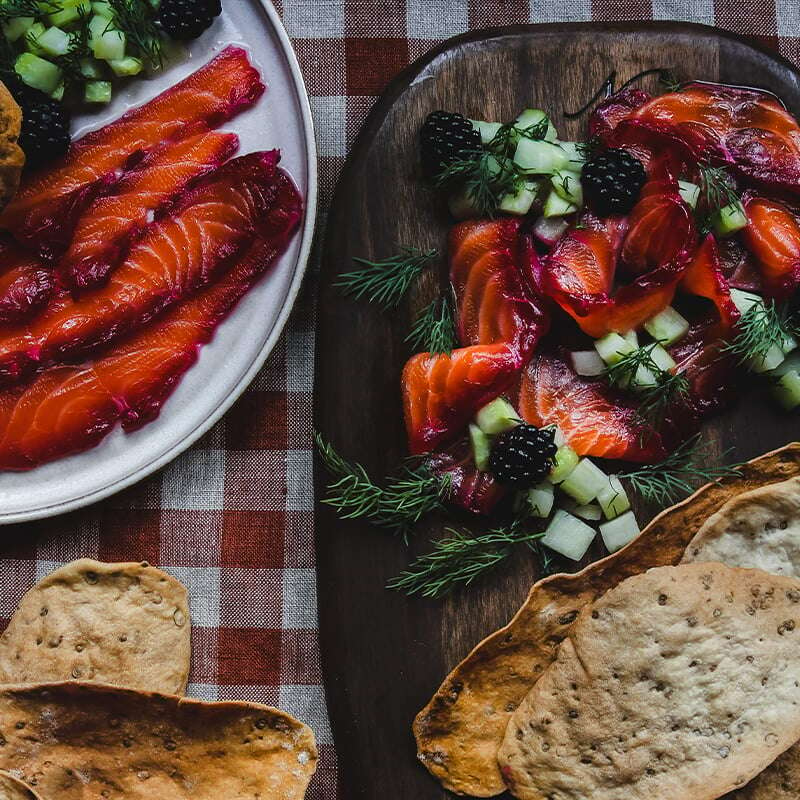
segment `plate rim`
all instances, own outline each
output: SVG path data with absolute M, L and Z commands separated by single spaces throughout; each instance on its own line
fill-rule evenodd
M 240 397 L 261 369 L 283 333 L 300 291 L 306 274 L 315 237 L 316 222 L 318 214 L 318 161 L 314 123 L 308 92 L 294 48 L 272 0 L 255 0 L 255 4 L 262 7 L 274 31 L 290 72 L 299 107 L 304 138 L 307 179 L 304 220 L 300 230 L 301 243 L 292 277 L 281 308 L 264 344 L 247 369 L 224 399 L 211 413 L 180 441 L 159 456 L 139 467 L 125 477 L 75 498 L 34 509 L 4 514 L 0 511 L 0 526 L 4 526 L 45 519 L 64 514 L 95 504 L 134 485 L 161 469 L 188 449 L 217 423 Z

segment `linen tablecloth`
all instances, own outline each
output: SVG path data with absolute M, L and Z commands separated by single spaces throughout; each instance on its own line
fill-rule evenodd
M 319 241 L 310 272 L 286 331 L 262 372 L 227 416 L 194 447 L 153 478 L 90 509 L 48 521 L 2 530 L 0 614 L 4 625 L 26 588 L 56 567 L 79 556 L 110 560 L 146 560 L 167 570 L 188 585 L 194 626 L 193 662 L 188 693 L 199 698 L 252 700 L 279 706 L 313 726 L 321 748 L 320 766 L 309 793 L 310 800 L 330 800 L 338 796 L 336 758 L 326 711 L 318 651 L 313 536 L 312 451 L 311 447 L 314 337 L 313 326 L 314 281 L 319 261 Z M 761 43 L 800 64 L 800 0 L 426 0 L 277 0 L 276 5 L 300 58 L 317 127 L 321 174 L 320 227 L 342 164 L 368 110 L 393 75 L 442 40 L 475 28 L 527 22 L 652 19 L 675 19 L 711 24 L 756 37 Z

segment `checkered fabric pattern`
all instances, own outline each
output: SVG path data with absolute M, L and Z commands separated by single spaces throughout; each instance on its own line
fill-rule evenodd
M 228 416 L 196 445 L 157 476 L 93 508 L 54 520 L 3 531 L 1 617 L 7 620 L 26 588 L 63 562 L 86 556 L 109 560 L 147 560 L 173 573 L 190 588 L 194 628 L 193 664 L 188 693 L 201 698 L 253 700 L 278 705 L 314 727 L 321 749 L 320 768 L 308 796 L 313 800 L 331 800 L 339 795 L 333 742 L 326 712 L 318 652 L 313 537 L 312 455 L 313 307 L 317 253 L 306 285 L 283 338 L 259 376 Z M 277 0 L 276 4 L 296 49 L 306 80 L 317 127 L 320 160 L 322 223 L 338 173 L 368 110 L 392 76 L 442 40 L 475 28 L 527 22 L 652 19 L 676 19 L 712 24 L 756 37 L 760 42 L 800 64 L 800 0 L 447 0 Z

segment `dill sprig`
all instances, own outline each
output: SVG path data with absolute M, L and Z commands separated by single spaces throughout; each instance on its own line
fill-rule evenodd
M 375 261 L 359 258 L 353 260 L 363 268 L 342 274 L 334 285 L 357 299 L 365 297 L 371 302 L 375 302 L 386 310 L 398 306 L 409 287 L 426 266 L 438 258 L 439 254 L 435 249 L 424 251 L 411 247 L 403 247 L 399 253 L 382 260 Z
M 740 476 L 740 464 L 710 466 L 711 459 L 708 453 L 699 445 L 699 434 L 685 442 L 666 458 L 657 464 L 645 465 L 634 470 L 619 473 L 619 477 L 627 479 L 634 490 L 647 500 L 666 506 L 692 493 L 699 483 L 716 481 L 725 477 Z
M 323 502 L 335 509 L 341 519 L 366 519 L 378 526 L 387 528 L 407 539 L 411 527 L 426 515 L 443 507 L 443 502 L 450 494 L 450 480 L 433 475 L 425 466 L 406 466 L 396 475 L 388 479 L 385 486 L 377 485 L 370 477 L 362 465 L 346 461 L 320 434 L 315 433 L 315 443 L 323 463 L 334 480 L 327 488 L 327 496 Z
M 432 354 L 445 353 L 449 355 L 458 345 L 455 326 L 454 313 L 452 303 L 447 296 L 435 300 L 419 314 L 406 340 L 417 350 L 427 351 Z
M 162 65 L 162 42 L 159 30 L 155 25 L 152 5 L 146 0 L 108 0 L 114 13 L 113 27 L 123 32 L 126 36 L 128 43 L 133 46 L 142 60 L 153 69 L 159 69 Z
M 0 3 L 0 21 L 5 21 L 16 18 L 23 17 L 33 17 L 37 18 L 45 14 L 55 13 L 62 10 L 62 5 L 56 0 L 43 0 L 40 2 L 37 0 L 3 0 Z
M 418 595 L 429 598 L 439 598 L 448 594 L 457 588 L 469 586 L 477 579 L 485 575 L 511 556 L 515 546 L 523 543 L 537 551 L 537 540 L 544 536 L 544 531 L 531 531 L 525 528 L 521 520 L 516 520 L 507 527 L 498 527 L 485 534 L 476 535 L 451 528 L 446 529 L 447 536 L 435 542 L 432 551 L 416 559 L 408 569 L 387 584 L 387 588 L 401 591 L 409 595 Z M 547 562 L 542 571 L 550 570 L 550 558 L 545 555 Z
M 79 24 L 74 32 L 70 33 L 70 43 L 67 53 L 54 59 L 62 72 L 66 88 L 70 89 L 81 86 L 87 81 L 82 69 L 81 60 L 87 57 L 90 52 L 88 43 L 89 39 L 89 30 L 86 21 L 87 14 L 82 8 L 78 8 Z
M 741 316 L 737 325 L 737 331 L 734 337 L 722 350 L 737 356 L 739 364 L 762 361 L 773 347 L 784 348 L 789 341 L 800 333 L 800 325 L 795 315 L 791 314 L 786 305 L 777 305 L 773 300 L 760 300 L 748 308 Z
M 435 180 L 436 185 L 440 187 L 459 185 L 482 215 L 493 216 L 503 195 L 516 190 L 521 179 L 519 171 L 512 160 L 504 156 L 499 157 L 490 151 L 481 149 L 467 154 L 462 158 L 451 163 L 438 174 Z
M 511 144 L 521 138 L 525 138 L 533 140 L 541 140 L 545 138 L 550 125 L 550 118 L 544 117 L 537 122 L 522 128 L 515 123 L 503 124 L 489 143 L 486 148 L 496 155 L 502 156 L 507 153 Z

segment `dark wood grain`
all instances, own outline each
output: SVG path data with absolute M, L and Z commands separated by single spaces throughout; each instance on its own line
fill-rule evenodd
M 763 87 L 780 94 L 793 112 L 800 112 L 800 76 L 786 61 L 757 49 L 741 39 L 700 25 L 654 24 L 524 26 L 478 33 L 455 39 L 408 69 L 392 84 L 367 121 L 338 188 L 329 219 L 320 297 L 315 398 L 317 427 L 348 458 L 359 461 L 376 477 L 390 472 L 406 454 L 398 376 L 411 351 L 404 340 L 415 312 L 435 296 L 440 276 L 429 275 L 395 313 L 384 314 L 364 303 L 352 302 L 331 286 L 339 272 L 349 269 L 353 256 L 382 257 L 404 244 L 444 249 L 449 218 L 417 175 L 416 136 L 425 115 L 437 108 L 460 110 L 470 118 L 511 119 L 524 107 L 542 107 L 559 119 L 561 109 L 581 106 L 613 68 L 624 79 L 650 67 L 671 67 L 681 79 L 696 78 Z M 384 584 L 441 533 L 441 519 L 424 526 L 408 550 L 400 541 L 363 523 L 338 521 L 326 506 L 317 506 L 317 542 L 320 618 L 325 681 L 346 798 L 436 800 L 448 796 L 416 761 L 410 723 L 444 676 L 479 640 L 508 620 L 537 576 L 534 560 L 524 557 L 480 585 L 439 603 L 412 599 L 384 590 Z M 713 452 L 733 448 L 733 458 L 749 458 L 797 437 L 800 427 L 795 419 L 777 414 L 763 397 L 750 395 L 734 410 L 708 426 L 704 434 Z M 582 138 L 586 121 L 557 121 L 561 138 Z M 324 476 L 317 473 L 318 498 Z

